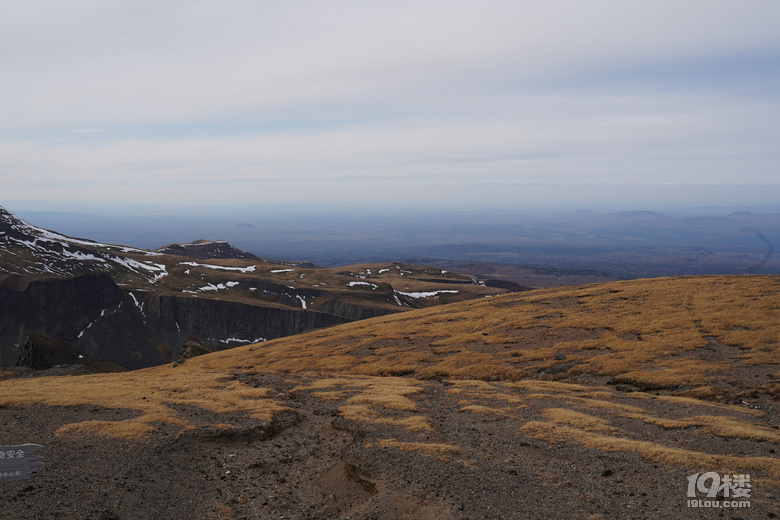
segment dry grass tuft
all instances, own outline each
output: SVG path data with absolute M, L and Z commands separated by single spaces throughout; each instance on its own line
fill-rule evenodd
M 339 408 L 339 412 L 345 419 L 383 425 L 381 424 L 396 426 L 412 431 L 422 432 L 423 431 L 432 431 L 433 429 L 428 419 L 422 416 L 392 417 L 384 417 L 376 410 L 364 405 L 346 405 Z
M 459 409 L 460 412 L 467 412 L 489 417 L 495 417 L 512 418 L 515 416 L 512 412 L 512 408 L 499 408 L 481 405 L 466 404 Z
M 627 414 L 623 416 L 636 419 L 668 429 L 689 428 L 701 428 L 710 433 L 723 437 L 780 442 L 780 431 L 773 429 L 737 420 L 731 417 L 719 416 L 698 416 L 681 419 L 666 419 L 643 414 Z
M 291 409 L 270 398 L 268 389 L 249 387 L 231 379 L 227 381 L 224 373 L 203 372 L 192 366 L 184 365 L 174 368 L 169 365 L 141 371 L 68 377 L 52 377 L 18 380 L 0 383 L 0 406 L 28 406 L 39 404 L 54 406 L 73 406 L 90 405 L 139 411 L 139 417 L 121 421 L 91 421 L 66 425 L 58 430 L 58 434 L 69 435 L 95 433 L 120 438 L 136 438 L 157 431 L 157 424 L 166 424 L 183 428 L 194 425 L 182 418 L 176 410 L 175 406 L 193 406 L 216 413 L 245 412 L 260 422 L 271 421 L 276 414 Z
M 428 457 L 444 459 L 449 459 L 460 454 L 460 450 L 457 446 L 445 444 L 412 442 L 402 442 L 395 439 L 380 439 L 377 444 L 379 447 L 386 448 L 401 449 L 401 450 L 418 452 Z
M 679 465 L 692 469 L 729 473 L 737 469 L 746 473 L 753 471 L 765 471 L 775 479 L 774 485 L 780 484 L 780 459 L 767 457 L 725 456 L 663 446 L 656 443 L 606 435 L 581 430 L 573 427 L 556 425 L 550 422 L 530 421 L 520 428 L 526 434 L 553 442 L 571 439 L 581 442 L 584 446 L 603 451 L 627 451 L 637 453 L 650 460 L 667 464 Z
M 120 439 L 133 440 L 139 440 L 144 437 L 157 432 L 156 428 L 144 422 L 135 420 L 129 420 L 127 421 L 87 421 L 79 423 L 73 423 L 62 426 L 55 431 L 56 436 L 76 438 L 79 437 L 93 435 L 102 435 Z
M 406 378 L 388 377 L 353 377 L 328 378 L 317 380 L 299 388 L 313 390 L 312 395 L 324 400 L 345 400 L 346 404 L 338 408 L 339 412 L 344 418 L 368 423 L 398 426 L 411 431 L 432 431 L 433 429 L 428 419 L 420 415 L 405 416 L 397 417 L 398 413 L 418 411 L 416 403 L 409 397 L 424 390 L 420 383 Z
M 549 408 L 544 410 L 544 415 L 555 424 L 566 425 L 586 431 L 611 432 L 617 432 L 620 430 L 612 426 L 610 422 L 587 414 L 564 408 Z

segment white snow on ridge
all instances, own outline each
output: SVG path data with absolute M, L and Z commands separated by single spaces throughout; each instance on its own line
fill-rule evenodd
M 295 271 L 295 269 L 280 269 L 276 270 L 271 270 L 270 273 L 282 273 Z
M 216 270 L 232 271 L 245 273 L 254 272 L 256 269 L 256 265 L 245 267 L 233 267 L 219 266 L 211 264 L 202 264 L 194 262 L 181 262 L 180 265 L 186 265 L 196 267 L 203 267 Z
M 148 271 L 154 272 L 154 278 L 153 283 L 168 275 L 166 266 L 163 264 L 146 263 L 127 258 L 119 257 L 114 257 L 109 259 L 116 263 L 124 266 L 132 270 L 137 270 L 142 269 Z
M 240 343 L 245 343 L 249 344 L 263 342 L 267 341 L 267 339 L 263 338 L 259 338 L 252 340 L 236 338 L 226 338 L 228 339 L 219 340 L 215 340 L 225 343 L 237 342 Z
M 303 296 L 297 295 L 297 298 L 301 301 L 302 307 L 303 309 L 307 309 L 307 305 L 305 300 Z
M 139 309 L 142 313 L 143 311 L 143 305 L 140 303 L 139 302 L 133 292 L 129 291 L 128 293 L 132 298 L 135 304 Z
M 63 242 L 72 244 L 96 247 L 114 248 L 118 249 L 122 252 L 129 253 L 137 253 L 154 256 L 161 254 L 147 250 L 101 243 L 95 241 L 72 238 L 49 230 L 32 225 L 21 219 L 14 216 L 17 222 L 11 226 L 16 230 L 31 234 L 36 234 L 44 238 L 57 242 Z
M 239 284 L 241 282 L 228 281 L 230 282 L 220 283 L 215 285 L 210 283 L 206 286 L 200 287 L 199 290 L 204 291 L 212 291 L 224 290 L 228 288 L 231 288 Z
M 146 263 L 108 253 L 97 253 L 78 251 L 71 251 L 69 243 L 53 239 L 54 234 L 48 231 L 45 239 L 33 238 L 32 241 L 13 238 L 11 240 L 32 250 L 49 256 L 54 255 L 61 260 L 74 260 L 80 262 L 95 262 L 103 264 L 110 262 L 120 265 L 126 268 L 137 272 L 141 270 L 156 272 L 152 284 L 168 274 L 164 265 L 151 263 Z M 44 246 L 47 242 L 62 245 L 62 251 L 53 251 L 48 247 Z M 85 245 L 99 246 L 103 246 L 103 244 L 92 243 L 84 241 L 69 241 L 72 243 L 77 243 Z M 49 269 L 44 266 L 45 270 L 50 271 Z
M 364 285 L 372 287 L 372 289 L 376 289 L 379 287 L 378 286 L 372 283 L 364 282 L 352 281 L 354 282 L 350 282 L 346 285 L 353 287 L 359 285 Z
M 420 298 L 425 298 L 437 296 L 440 294 L 447 293 L 455 294 L 460 291 L 454 290 L 438 290 L 440 291 L 424 292 L 414 292 L 406 293 L 408 292 L 394 291 L 397 293 L 409 297 L 417 299 Z

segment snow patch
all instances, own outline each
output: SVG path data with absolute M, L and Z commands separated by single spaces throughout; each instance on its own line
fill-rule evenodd
M 211 340 L 214 341 L 219 341 L 225 343 L 232 343 L 232 342 L 249 344 L 263 342 L 267 341 L 267 339 L 261 337 L 253 340 L 236 338 L 230 338 L 218 340 Z
M 203 267 L 216 270 L 232 271 L 237 272 L 247 273 L 256 271 L 256 265 L 245 267 L 233 267 L 219 266 L 211 264 L 204 264 L 193 262 L 181 262 L 180 265 L 184 265 L 196 267 Z
M 128 292 L 129 296 L 130 295 L 134 302 L 141 312 L 143 312 L 143 304 L 139 303 L 139 302 L 133 292 Z
M 346 285 L 353 287 L 359 285 L 364 285 L 372 287 L 374 290 L 378 288 L 378 286 L 372 283 L 365 282 L 361 282 L 353 281 L 354 282 L 350 282 Z
M 228 281 L 228 282 L 216 284 L 209 284 L 205 286 L 199 288 L 199 290 L 204 291 L 213 291 L 224 290 L 236 286 L 241 282 Z
M 421 298 L 425 298 L 437 296 L 441 294 L 447 293 L 454 294 L 460 292 L 456 290 L 438 290 L 440 291 L 424 292 L 408 292 L 394 291 L 397 293 L 409 297 L 417 299 Z

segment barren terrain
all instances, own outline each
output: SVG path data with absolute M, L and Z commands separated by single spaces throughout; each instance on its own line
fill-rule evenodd
M 47 466 L 30 480 L 4 483 L 0 513 L 15 518 L 129 519 L 150 518 L 349 518 L 353 519 L 488 518 L 775 518 L 780 512 L 780 460 L 778 453 L 780 410 L 780 278 L 773 276 L 713 276 L 629 281 L 503 295 L 386 316 L 188 359 L 182 363 L 117 374 L 75 375 L 76 368 L 63 367 L 45 375 L 8 369 L 0 386 L 0 419 L 4 444 L 38 443 Z M 703 509 L 687 507 L 688 475 L 709 472 L 751 476 L 750 509 Z

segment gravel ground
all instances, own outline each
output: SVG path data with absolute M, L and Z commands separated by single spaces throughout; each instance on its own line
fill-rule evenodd
M 538 418 L 540 409 L 561 403 L 540 403 L 506 418 L 459 412 L 462 396 L 454 395 L 446 382 L 427 381 L 415 402 L 435 428 L 426 432 L 414 432 L 389 424 L 346 420 L 339 411 L 345 400 L 323 400 L 304 390 L 289 392 L 303 381 L 277 375 L 255 373 L 241 376 L 244 382 L 277 390 L 295 412 L 282 413 L 262 428 L 250 416 L 217 414 L 191 407 L 177 409 L 180 415 L 200 426 L 182 435 L 166 426 L 142 441 L 126 441 L 99 436 L 70 438 L 53 435 L 60 425 L 89 420 L 120 420 L 132 417 L 138 412 L 89 406 L 0 408 L 1 442 L 6 445 L 36 443 L 43 445 L 44 469 L 29 480 L 0 483 L 0 515 L 1 519 L 152 520 L 203 518 L 226 519 L 558 519 L 598 519 L 777 518 L 780 513 L 778 490 L 756 484 L 750 509 L 703 509 L 686 507 L 687 468 L 654 462 L 632 452 L 606 452 L 585 447 L 573 440 L 554 443 L 524 434 L 520 429 L 526 421 Z M 703 442 L 725 453 L 774 456 L 777 443 L 687 437 L 684 431 L 670 431 L 666 442 L 694 448 Z M 429 454 L 381 445 L 387 438 L 402 442 L 440 443 L 458 447 L 458 454 Z M 229 430 L 216 430 L 205 425 L 218 422 L 232 426 Z

